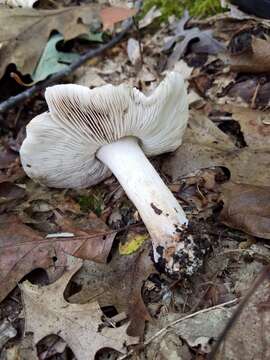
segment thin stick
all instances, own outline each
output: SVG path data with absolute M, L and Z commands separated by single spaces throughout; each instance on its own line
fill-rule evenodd
M 101 46 L 96 49 L 92 49 L 88 51 L 77 60 L 72 63 L 69 67 L 54 74 L 50 77 L 45 80 L 34 85 L 28 89 L 17 95 L 9 98 L 1 103 L 0 104 L 0 114 L 29 98 L 33 96 L 37 92 L 45 88 L 50 85 L 59 81 L 72 73 L 90 59 L 91 59 L 100 55 L 106 50 L 111 48 L 115 45 L 120 42 L 132 27 L 134 23 L 132 18 L 127 20 L 123 30 L 109 41 L 109 42 Z M 135 8 L 140 9 L 142 1 L 138 1 Z
M 198 311 L 178 319 L 168 324 L 163 328 L 156 333 L 145 342 L 144 341 L 143 347 L 145 347 L 151 343 L 154 340 L 167 332 L 169 328 L 175 326 L 175 325 L 200 314 L 206 313 L 213 310 L 223 308 L 227 306 L 236 304 L 239 300 L 239 298 L 235 298 L 235 299 L 229 301 L 221 304 L 215 305 L 215 306 L 204 309 Z M 118 360 L 122 360 L 126 359 L 133 354 L 136 350 L 137 349 L 133 349 L 126 354 L 118 359 Z

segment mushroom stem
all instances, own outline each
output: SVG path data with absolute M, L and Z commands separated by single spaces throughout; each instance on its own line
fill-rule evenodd
M 186 242 L 182 237 L 188 223 L 187 218 L 183 210 L 168 188 L 164 183 L 157 172 L 149 161 L 140 147 L 136 138 L 132 137 L 125 137 L 113 143 L 102 146 L 97 153 L 97 158 L 107 165 L 123 187 L 127 195 L 137 208 L 141 217 L 147 228 L 152 239 L 154 254 L 154 261 L 157 263 L 169 273 L 174 273 L 180 271 L 181 263 L 181 257 L 189 258 L 194 256 L 190 252 L 190 248 L 194 245 L 191 239 L 188 240 L 189 249 L 186 248 Z

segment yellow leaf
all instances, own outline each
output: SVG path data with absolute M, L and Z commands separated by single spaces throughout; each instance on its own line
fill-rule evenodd
M 123 244 L 120 243 L 119 246 L 119 251 L 120 255 L 129 255 L 137 251 L 141 246 L 144 242 L 146 240 L 150 237 L 149 236 L 148 234 L 140 234 L 132 232 L 130 232 L 127 237 L 127 241 Z

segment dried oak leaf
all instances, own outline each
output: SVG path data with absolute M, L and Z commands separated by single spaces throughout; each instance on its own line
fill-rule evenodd
M 63 294 L 68 283 L 71 278 L 82 266 L 82 260 L 74 258 L 69 260 L 67 271 L 54 283 L 47 286 L 41 287 L 32 284 L 27 280 L 20 285 L 24 307 L 25 319 L 25 331 L 34 333 L 34 342 L 36 343 L 48 335 L 53 334 L 60 336 L 69 346 L 78 360 L 85 360 L 94 359 L 97 351 L 103 348 L 111 348 L 123 353 L 126 351 L 126 346 L 138 343 L 138 339 L 128 336 L 126 332 L 129 323 L 114 328 L 103 326 L 104 324 L 102 320 L 103 314 L 97 302 L 95 301 L 85 304 L 72 304 L 66 301 Z
M 150 316 L 146 308 L 143 300 L 141 296 L 141 290 L 143 283 L 151 273 L 155 273 L 156 271 L 149 256 L 149 242 L 146 242 L 142 250 L 136 253 L 129 255 L 122 256 L 118 253 L 114 255 L 110 263 L 105 265 L 87 261 L 85 261 L 83 269 L 77 275 L 73 280 L 77 283 L 82 286 L 82 291 L 72 296 L 69 300 L 82 303 L 92 298 L 96 299 L 101 307 L 110 306 L 114 306 L 119 313 L 125 312 L 130 320 L 130 324 L 128 328 L 128 334 L 131 336 L 138 336 L 142 337 L 146 320 L 150 320 Z
M 74 237 L 56 237 L 47 239 L 42 236 L 38 232 L 23 224 L 18 217 L 14 216 L 2 215 L 0 218 L 0 301 L 1 302 L 26 274 L 37 268 L 42 268 L 46 270 L 51 281 L 53 281 L 62 275 L 67 261 L 66 255 L 69 254 L 77 257 L 101 262 L 105 262 L 110 251 L 116 232 L 73 229 Z
M 180 178 L 201 169 L 210 168 L 217 166 L 226 167 L 230 172 L 232 181 L 236 183 L 242 183 L 259 186 L 268 186 L 270 181 L 270 147 L 262 149 L 254 148 L 252 146 L 241 148 L 236 147 L 230 137 L 223 132 L 209 119 L 200 113 L 193 111 L 190 117 L 189 124 L 184 137 L 183 143 L 177 150 L 164 164 L 162 169 L 167 174 L 175 181 Z
M 42 10 L 15 8 L 17 9 L 1 8 L 0 15 L 0 78 L 2 77 L 8 64 L 14 63 L 19 71 L 24 74 L 28 74 L 32 73 L 40 57 L 44 47 L 52 31 L 56 30 L 62 34 L 66 40 L 73 38 L 84 33 L 88 33 L 90 24 L 96 22 L 99 17 L 99 9 L 98 5 L 91 4 L 89 5 L 64 8 L 53 10 Z
M 239 184 L 228 183 L 222 187 L 222 196 L 221 198 L 224 203 L 224 206 L 220 214 L 220 219 L 225 225 L 245 232 L 251 235 L 267 239 L 270 239 L 270 187 L 261 187 Z

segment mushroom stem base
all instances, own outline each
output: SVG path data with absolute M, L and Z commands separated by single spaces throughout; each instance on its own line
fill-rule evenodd
M 188 221 L 183 210 L 168 188 L 164 183 L 157 172 L 147 158 L 140 147 L 136 138 L 132 137 L 125 137 L 111 144 L 105 145 L 98 151 L 97 158 L 107 165 L 124 189 L 127 195 L 137 208 L 141 217 L 147 228 L 152 239 L 154 255 L 154 261 L 162 267 L 168 273 L 174 276 L 177 273 L 184 273 L 191 274 L 193 271 L 193 266 L 196 261 L 195 251 L 196 247 L 191 236 L 185 236 Z M 181 268 L 184 263 L 187 268 L 185 269 Z

